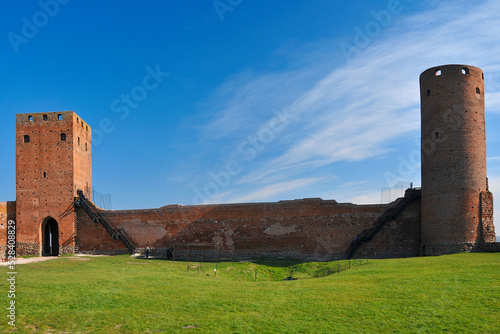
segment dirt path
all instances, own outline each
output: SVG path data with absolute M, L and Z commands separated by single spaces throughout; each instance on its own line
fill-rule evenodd
M 20 258 L 16 258 L 16 265 L 24 264 L 28 263 L 45 261 L 59 258 L 56 256 L 47 256 L 41 257 L 40 255 L 40 257 Z M 2 262 L 1 261 L 0 266 L 6 266 L 10 263 L 8 262 Z

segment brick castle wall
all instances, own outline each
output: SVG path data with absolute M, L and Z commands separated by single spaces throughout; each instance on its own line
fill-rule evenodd
M 7 244 L 8 238 L 8 222 L 11 220 L 16 222 L 16 202 L 11 201 L 9 202 L 0 202 L 0 258 L 7 258 L 6 254 L 6 250 L 8 243 Z
M 496 242 L 496 238 L 494 225 L 493 214 L 493 195 L 490 191 L 481 192 L 480 212 L 481 226 L 481 234 L 483 238 L 482 242 L 491 243 Z
M 370 228 L 378 217 L 395 204 L 381 205 L 356 205 L 347 203 L 338 203 L 333 200 L 306 199 L 300 200 L 264 203 L 187 206 L 173 205 L 151 210 L 101 211 L 116 228 L 123 229 L 140 248 L 149 247 L 163 252 L 173 245 L 176 249 L 176 256 L 186 258 L 188 247 L 192 256 L 199 256 L 203 246 L 204 256 L 215 257 L 217 247 L 221 258 L 239 258 L 265 256 L 281 256 L 321 260 L 343 258 L 351 242 L 365 229 Z M 417 256 L 419 251 L 420 239 L 420 200 L 415 200 L 393 221 L 388 222 L 369 244 L 362 247 L 355 256 L 377 258 Z M 111 238 L 102 226 L 93 222 L 81 209 L 77 209 L 79 252 L 114 253 L 118 250 L 127 251 L 122 243 Z

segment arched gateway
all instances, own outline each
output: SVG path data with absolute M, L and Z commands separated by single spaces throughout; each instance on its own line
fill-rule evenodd
M 43 222 L 41 227 L 42 243 L 42 256 L 59 256 L 59 233 L 58 224 L 56 220 L 51 217 L 47 217 Z

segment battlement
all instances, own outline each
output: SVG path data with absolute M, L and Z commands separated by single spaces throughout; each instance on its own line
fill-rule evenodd
M 472 77 L 481 78 L 481 80 L 484 80 L 484 75 L 483 71 L 479 68 L 473 66 L 467 65 L 454 64 L 450 65 L 445 65 L 433 67 L 428 69 L 421 74 L 420 78 L 428 79 L 436 76 L 436 79 L 453 76 L 453 77 L 468 76 Z
M 73 111 L 60 111 L 56 112 L 29 113 L 21 114 L 16 114 L 16 124 L 25 126 L 28 125 L 38 125 L 47 123 L 48 125 L 50 122 L 52 127 L 54 122 L 66 122 L 71 121 L 78 125 L 87 132 L 91 132 L 91 127 L 85 122 Z
M 420 77 L 422 103 L 435 103 L 442 99 L 445 102 L 450 99 L 462 99 L 466 98 L 479 99 L 484 99 L 484 74 L 482 70 L 476 67 L 468 65 L 445 65 L 431 68 L 423 72 Z

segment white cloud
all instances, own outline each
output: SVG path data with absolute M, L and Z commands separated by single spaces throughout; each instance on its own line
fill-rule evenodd
M 380 204 L 381 202 L 381 193 L 379 192 L 372 192 L 372 193 L 360 195 L 353 197 L 348 199 L 348 202 L 361 205 L 366 204 Z
M 500 50 L 498 39 L 500 32 L 500 3 L 496 1 L 484 1 L 472 4 L 468 1 L 430 2 L 430 10 L 414 15 L 400 15 L 394 25 L 381 33 L 370 46 L 362 50 L 348 64 L 334 55 L 329 59 L 316 56 L 334 48 L 331 41 L 322 41 L 324 45 L 315 45 L 303 53 L 321 61 L 264 74 L 246 73 L 234 77 L 219 88 L 207 105 L 215 105 L 217 112 L 216 120 L 206 127 L 204 139 L 224 139 L 235 142 L 255 133 L 273 116 L 272 111 L 286 107 L 295 117 L 292 122 L 266 149 L 273 149 L 274 156 L 259 157 L 247 163 L 245 171 L 233 185 L 230 194 L 231 199 L 246 200 L 262 200 L 286 192 L 285 184 L 292 184 L 303 173 L 341 161 L 358 161 L 380 156 L 391 150 L 401 137 L 420 128 L 420 107 L 418 77 L 423 70 L 436 65 L 451 63 L 462 63 L 479 66 L 487 72 L 487 82 L 500 77 L 500 67 L 496 60 Z M 490 109 L 500 107 L 500 96 L 493 85 L 487 90 Z M 370 196 L 358 197 L 352 200 L 371 200 Z
M 274 184 L 260 188 L 258 190 L 242 196 L 235 195 L 230 192 L 223 193 L 214 201 L 213 200 L 210 202 L 219 202 L 218 198 L 219 199 L 224 198 L 224 202 L 243 203 L 247 202 L 260 201 L 264 201 L 274 196 L 280 195 L 289 191 L 299 189 L 310 185 L 318 182 L 322 180 L 321 178 L 314 178 L 310 179 L 299 179 L 291 181 L 274 183 Z

